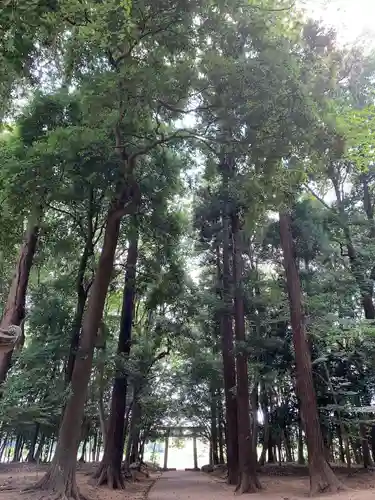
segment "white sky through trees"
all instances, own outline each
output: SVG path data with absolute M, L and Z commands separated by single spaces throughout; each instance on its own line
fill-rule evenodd
M 375 0 L 301 0 L 300 2 L 306 10 L 312 17 L 322 21 L 326 25 L 334 28 L 337 33 L 338 41 L 342 44 L 353 44 L 357 43 L 368 49 L 375 49 Z

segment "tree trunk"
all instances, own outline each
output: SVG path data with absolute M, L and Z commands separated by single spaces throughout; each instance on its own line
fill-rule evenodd
M 218 406 L 218 435 L 219 457 L 219 461 L 220 465 L 225 463 L 224 450 L 224 434 L 223 413 L 223 412 L 221 392 L 219 389 L 218 394 L 218 398 L 217 402 Z
M 91 456 L 91 461 L 94 462 L 95 462 L 97 446 L 98 444 L 98 435 L 97 430 L 94 435 L 92 447 Z
M 19 433 L 16 438 L 16 442 L 15 444 L 12 462 L 19 462 L 20 460 L 20 452 L 23 440 L 21 435 Z
M 366 426 L 363 422 L 360 425 L 360 433 L 362 446 L 362 450 L 363 462 L 364 468 L 368 468 L 372 466 L 373 464 L 371 457 L 368 439 Z
M 42 453 L 45 441 L 45 435 L 43 434 L 42 433 L 38 447 L 35 454 L 35 459 L 37 463 L 39 463 L 41 459 L 42 455 Z
M 38 437 L 40 428 L 40 424 L 38 422 L 35 426 L 35 429 L 30 446 L 29 452 L 28 453 L 27 460 L 29 463 L 34 462 L 35 462 L 35 456 L 34 458 L 35 453 L 35 450 Z
M 298 464 L 301 465 L 305 465 L 304 449 L 303 434 L 302 422 L 302 418 L 299 411 L 298 428 Z
M 220 255 L 219 247 L 217 250 L 217 266 L 219 281 L 222 279 L 222 291 L 221 295 L 223 306 L 223 312 L 218 314 L 218 318 L 222 317 L 220 325 L 221 332 L 224 384 L 226 419 L 226 438 L 228 477 L 228 484 L 237 485 L 238 481 L 238 444 L 237 421 L 237 403 L 235 394 L 236 382 L 236 377 L 234 353 L 232 321 L 232 301 L 229 283 L 230 283 L 229 244 L 229 221 L 226 215 L 223 218 L 223 269 L 221 274 Z
M 336 174 L 332 168 L 330 168 L 329 173 L 335 192 L 338 209 L 341 225 L 345 240 L 347 249 L 347 253 L 349 260 L 352 275 L 356 281 L 361 294 L 362 304 L 366 319 L 375 319 L 375 307 L 373 301 L 373 279 L 375 276 L 366 277 L 367 270 L 363 265 L 354 246 L 342 197 L 338 179 Z M 367 202 L 364 198 L 364 207 L 368 217 L 367 209 L 366 204 Z M 364 183 L 364 191 L 366 187 Z M 369 220 L 371 223 L 371 215 Z
M 124 354 L 127 358 L 130 354 L 131 342 L 131 334 L 133 318 L 135 291 L 136 267 L 138 256 L 138 232 L 135 228 L 134 233 L 130 239 L 126 265 L 125 283 L 124 288 L 119 337 L 118 341 L 117 354 L 122 357 L 117 369 L 112 392 L 111 409 L 106 444 L 103 458 L 100 467 L 95 475 L 98 479 L 98 485 L 107 484 L 112 489 L 124 488 L 124 483 L 121 472 L 121 467 L 124 450 L 125 428 L 125 418 L 127 387 L 127 376 L 122 365 Z
M 7 447 L 9 434 L 7 432 L 4 437 L 3 441 L 1 445 L 0 452 L 0 464 L 3 460 L 3 456 L 5 451 Z
M 164 454 L 164 464 L 163 468 L 164 470 L 168 470 L 168 458 L 169 440 L 169 433 L 168 431 L 165 437 Z
M 80 500 L 81 496 L 76 483 L 76 470 L 77 454 L 80 438 L 81 428 L 90 377 L 95 342 L 102 318 L 108 288 L 111 279 L 115 254 L 119 233 L 121 216 L 116 202 L 111 208 L 108 214 L 102 250 L 83 322 L 79 348 L 74 365 L 71 382 L 71 391 L 68 398 L 60 428 L 56 451 L 51 465 L 46 475 L 31 489 L 39 489 L 55 492 L 56 498 Z
M 213 386 L 212 380 L 210 384 L 211 400 L 210 398 L 211 406 L 211 433 L 212 455 L 212 459 L 213 465 L 217 465 L 219 463 L 218 448 L 218 430 L 217 407 L 217 397 L 215 389 Z
M 275 463 L 276 459 L 275 455 L 276 455 L 275 451 L 273 435 L 272 434 L 272 422 L 271 420 L 270 427 L 270 433 L 268 443 L 268 463 Z
M 319 421 L 315 390 L 313 384 L 311 358 L 305 333 L 302 306 L 302 292 L 295 257 L 295 251 L 291 231 L 291 222 L 290 215 L 286 213 L 280 213 L 280 231 L 281 241 L 284 257 L 284 263 L 290 307 L 290 313 L 296 362 L 297 394 L 301 404 L 301 411 L 305 429 L 308 452 L 311 494 L 315 494 L 328 491 L 336 492 L 344 487 L 334 474 L 325 457 L 325 450 Z
M 11 325 L 20 325 L 25 317 L 25 309 L 26 297 L 30 273 L 32 267 L 34 256 L 36 251 L 40 227 L 40 215 L 39 217 L 30 219 L 29 226 L 26 232 L 24 240 L 20 250 L 17 266 L 11 285 L 8 296 L 7 301 L 0 324 L 0 329 L 6 329 Z M 0 353 L 0 385 L 4 382 L 11 365 L 12 356 L 13 350 L 6 353 Z
M 77 304 L 72 328 L 69 355 L 65 376 L 65 382 L 67 386 L 70 383 L 72 375 L 74 363 L 79 343 L 80 332 L 87 298 L 89 290 L 89 286 L 85 286 L 84 279 L 87 266 L 89 259 L 94 253 L 94 249 L 93 240 L 95 231 L 93 226 L 94 208 L 93 190 L 91 188 L 89 196 L 87 219 L 87 232 L 85 246 L 80 260 L 76 282 Z
M 245 321 L 243 291 L 242 277 L 243 271 L 242 247 L 239 216 L 235 213 L 232 217 L 233 257 L 234 308 L 235 314 L 235 331 L 237 346 L 236 362 L 237 372 L 237 406 L 238 430 L 239 482 L 236 489 L 242 494 L 255 492 L 261 488 L 256 472 L 257 462 L 253 442 L 250 418 L 249 389 L 248 376 L 247 357 L 241 344 L 245 343 L 246 339 L 245 330 Z
M 193 450 L 194 464 L 194 468 L 195 470 L 199 470 L 198 467 L 198 462 L 197 445 L 197 439 L 195 435 L 193 437 Z

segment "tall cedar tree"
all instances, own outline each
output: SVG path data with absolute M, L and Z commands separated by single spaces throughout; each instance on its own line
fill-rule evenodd
M 236 355 L 237 387 L 238 442 L 239 460 L 239 481 L 237 489 L 241 493 L 253 493 L 260 489 L 260 484 L 256 474 L 257 463 L 255 447 L 253 445 L 253 439 L 250 418 L 249 391 L 248 372 L 248 360 L 242 345 L 238 345 Z M 235 333 L 238 344 L 244 343 L 246 339 L 245 332 L 245 320 L 243 286 L 243 262 L 239 213 L 232 214 L 232 236 L 233 270 L 234 304 L 235 326 Z
M 94 477 L 97 477 L 99 485 L 106 484 L 113 489 L 124 489 L 124 481 L 121 472 L 121 467 L 124 449 L 125 429 L 125 418 L 127 387 L 127 376 L 122 365 L 119 367 L 116 373 L 112 391 L 111 408 L 105 449 L 103 458 L 100 466 Z M 128 250 L 126 265 L 125 281 L 120 324 L 120 330 L 117 351 L 118 356 L 123 359 L 130 354 L 132 325 L 133 321 L 136 278 L 136 269 L 138 257 L 138 250 L 139 234 L 136 228 L 131 237 Z
M 325 492 L 336 492 L 343 488 L 327 461 L 325 453 L 325 448 L 320 425 L 315 391 L 313 381 L 311 357 L 305 331 L 302 303 L 302 293 L 299 275 L 295 257 L 295 249 L 291 229 L 291 218 L 289 213 L 285 212 L 279 214 L 281 244 L 284 257 L 284 264 L 290 308 L 291 325 L 292 329 L 296 363 L 296 387 L 301 406 L 301 412 L 307 441 L 310 483 L 310 490 L 312 495 Z

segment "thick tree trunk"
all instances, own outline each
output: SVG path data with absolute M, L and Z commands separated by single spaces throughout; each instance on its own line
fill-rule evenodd
M 253 444 L 250 416 L 249 391 L 247 357 L 241 345 L 246 342 L 243 290 L 242 278 L 243 268 L 242 248 L 239 217 L 236 213 L 232 218 L 233 258 L 234 305 L 235 317 L 235 330 L 236 340 L 238 344 L 236 357 L 237 377 L 237 406 L 238 428 L 239 476 L 239 482 L 236 489 L 241 493 L 252 493 L 258 491 L 261 487 L 256 473 L 257 461 Z
M 30 220 L 20 252 L 16 269 L 11 285 L 3 315 L 0 324 L 0 329 L 6 329 L 11 325 L 20 325 L 25 317 L 25 309 L 26 297 L 30 273 L 32 267 L 34 256 L 36 251 L 40 227 L 40 217 Z M 13 350 L 6 353 L 0 353 L 0 385 L 4 382 L 11 365 L 12 356 Z
M 295 251 L 291 231 L 291 222 L 290 215 L 286 213 L 280 213 L 280 231 L 281 241 L 284 257 L 284 262 L 290 307 L 291 324 L 292 328 L 296 362 L 297 393 L 301 404 L 301 411 L 305 429 L 308 452 L 311 494 L 315 494 L 328 491 L 336 492 L 344 487 L 334 474 L 325 457 L 325 450 L 319 421 L 315 390 L 313 384 L 311 358 L 305 333 L 302 306 L 302 294 L 299 276 L 295 260 Z
M 116 373 L 112 392 L 111 407 L 107 437 L 104 455 L 100 467 L 95 475 L 98 479 L 98 485 L 106 484 L 113 489 L 124 488 L 124 483 L 121 472 L 121 467 L 124 450 L 125 428 L 125 418 L 127 387 L 127 376 L 124 370 L 123 366 L 119 366 Z M 133 318 L 135 291 L 136 267 L 138 256 L 138 231 L 134 229 L 134 233 L 130 240 L 127 258 L 124 290 L 117 353 L 120 356 L 129 356 L 131 345 L 131 334 Z
M 55 492 L 56 498 L 80 500 L 82 497 L 79 493 L 76 482 L 76 471 L 77 454 L 80 438 L 81 428 L 91 371 L 95 342 L 102 318 L 108 288 L 111 278 L 115 254 L 119 233 L 121 215 L 119 215 L 117 201 L 113 208 L 108 213 L 103 246 L 83 322 L 80 344 L 74 365 L 71 383 L 71 390 L 64 413 L 60 428 L 58 442 L 52 463 L 47 473 L 33 488 Z
M 223 268 L 221 274 L 220 255 L 219 249 L 217 247 L 217 267 L 219 279 L 222 279 L 222 295 L 223 311 L 220 324 L 221 332 L 224 382 L 225 405 L 226 415 L 226 443 L 227 455 L 228 477 L 228 484 L 237 485 L 238 481 L 238 443 L 237 420 L 237 403 L 235 394 L 236 382 L 236 375 L 233 340 L 232 317 L 232 301 L 230 289 L 229 234 L 229 218 L 225 215 L 223 218 Z

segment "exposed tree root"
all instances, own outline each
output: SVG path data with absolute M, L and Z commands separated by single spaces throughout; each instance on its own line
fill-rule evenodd
M 41 492 L 40 500 L 91 500 L 80 492 L 76 483 L 74 472 L 66 476 L 62 476 L 58 467 L 52 466 L 51 468 L 42 479 L 35 484 L 23 490 L 23 493 L 32 492 Z
M 337 493 L 341 491 L 347 491 L 348 489 L 337 477 L 327 462 L 324 461 L 319 463 L 317 469 L 312 471 L 310 465 L 310 496 L 316 496 L 321 494 L 330 493 Z
M 235 494 L 239 495 L 249 493 L 255 493 L 259 492 L 262 488 L 260 483 L 256 475 L 248 474 L 245 473 L 241 474 L 240 480 L 236 487 L 235 492 Z
M 107 485 L 111 489 L 125 489 L 125 482 L 121 471 L 116 471 L 112 465 L 108 464 L 101 464 L 99 468 L 94 475 L 94 478 L 97 479 L 97 486 Z

